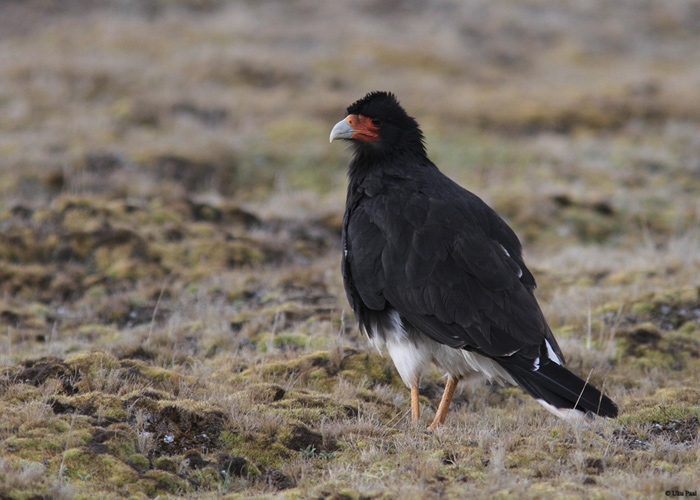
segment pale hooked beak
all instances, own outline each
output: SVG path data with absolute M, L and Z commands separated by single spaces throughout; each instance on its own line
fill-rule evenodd
M 330 134 L 330 142 L 337 139 L 348 139 L 352 137 L 355 131 L 351 125 L 344 119 L 337 123 L 333 128 Z

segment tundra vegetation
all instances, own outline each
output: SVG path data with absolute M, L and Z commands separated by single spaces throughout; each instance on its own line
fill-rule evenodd
M 0 499 L 268 498 L 353 500 L 467 498 L 650 498 L 699 489 L 700 437 L 700 4 L 693 0 L 520 2 L 389 0 L 351 2 L 194 0 L 26 1 L 0 4 Z M 449 175 L 493 205 L 522 237 L 527 260 L 539 284 L 537 295 L 573 371 L 605 390 L 620 406 L 620 419 L 575 427 L 554 418 L 518 389 L 488 385 L 477 379 L 465 383 L 443 428 L 430 435 L 410 424 L 408 396 L 389 359 L 370 350 L 355 325 L 341 287 L 339 239 L 348 155 L 338 144 L 328 146 L 328 133 L 349 103 L 371 90 L 393 90 L 424 127 L 430 157 Z M 444 382 L 436 373 L 422 387 L 423 423 L 430 423 Z

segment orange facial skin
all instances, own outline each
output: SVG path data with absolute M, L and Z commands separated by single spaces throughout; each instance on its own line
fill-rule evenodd
M 368 143 L 375 143 L 379 138 L 379 132 L 378 134 L 379 127 L 372 123 L 372 119 L 361 115 L 353 115 L 351 114 L 346 117 L 344 121 L 353 128 L 353 134 L 348 138 L 352 140 L 357 140 Z

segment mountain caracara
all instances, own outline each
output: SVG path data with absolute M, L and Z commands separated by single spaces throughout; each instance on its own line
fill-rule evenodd
M 361 328 L 373 344 L 388 351 L 404 383 L 410 387 L 413 421 L 419 420 L 418 391 L 420 378 L 432 362 L 447 374 L 447 384 L 430 431 L 444 422 L 457 383 L 472 371 L 482 372 L 488 379 L 518 385 L 558 417 L 570 419 L 590 414 L 617 417 L 618 409 L 610 399 L 563 367 L 564 358 L 534 296 L 535 280 L 523 261 L 519 239 L 506 223 L 479 198 L 442 174 L 426 155 L 422 133 L 415 119 L 409 116 L 391 93 L 373 91 L 347 108 L 348 116 L 333 127 L 329 140 L 342 139 L 351 142 L 354 152 L 349 168 L 349 182 L 342 234 L 342 272 L 347 296 Z

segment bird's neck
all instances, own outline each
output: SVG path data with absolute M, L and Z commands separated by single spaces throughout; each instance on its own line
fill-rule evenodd
M 401 177 L 407 174 L 407 172 L 414 168 L 423 168 L 423 166 L 431 164 L 424 153 L 409 150 L 386 152 L 379 152 L 362 149 L 357 149 L 349 166 L 348 170 L 348 174 L 350 185 L 358 185 L 363 183 L 363 181 L 369 177 L 382 177 L 386 176 Z

